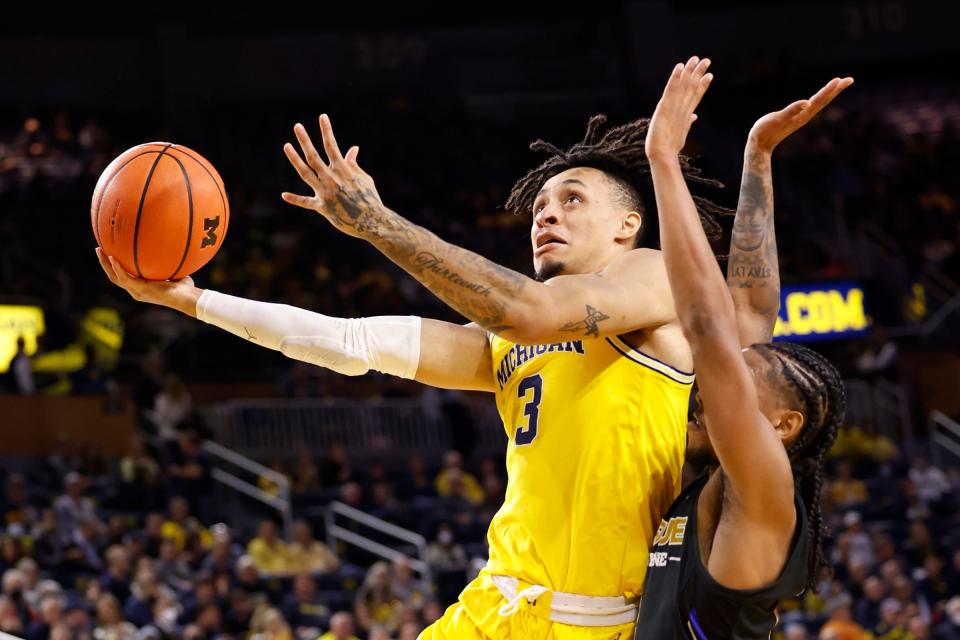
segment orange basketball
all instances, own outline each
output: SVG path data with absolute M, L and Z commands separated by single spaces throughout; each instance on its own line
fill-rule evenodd
M 228 229 L 229 207 L 222 180 L 214 167 L 204 158 L 187 147 L 161 142 L 153 142 L 131 148 L 112 161 L 99 178 L 92 198 L 91 219 L 96 241 L 105 253 L 116 258 L 128 273 L 150 280 L 178 279 L 194 273 L 208 262 L 219 250 Z

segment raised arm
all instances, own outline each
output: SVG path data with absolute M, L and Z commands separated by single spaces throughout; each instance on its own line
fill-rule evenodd
M 791 468 L 782 443 L 760 412 L 756 387 L 741 351 L 733 302 L 721 272 L 700 224 L 695 205 L 681 172 L 678 157 L 695 116 L 694 111 L 713 78 L 707 71 L 709 60 L 692 59 L 686 64 L 678 64 L 674 69 L 652 119 L 646 142 L 646 150 L 650 162 L 660 220 L 661 245 L 680 323 L 691 347 L 709 437 L 731 489 L 731 495 L 748 512 L 764 519 L 778 518 L 787 513 L 792 517 L 793 503 L 782 496 L 793 496 Z
M 490 332 L 520 343 L 543 343 L 581 337 L 619 334 L 669 323 L 675 316 L 665 279 L 656 280 L 648 275 L 661 259 L 656 252 L 630 251 L 600 274 L 559 277 L 543 284 L 445 241 L 387 208 L 381 201 L 373 181 L 357 164 L 357 147 L 350 148 L 344 156 L 340 151 L 327 116 L 320 116 L 323 145 L 329 163 L 322 158 L 302 125 L 294 126 L 306 162 L 289 143 L 283 149 L 302 179 L 315 191 L 313 197 L 283 193 L 286 202 L 321 213 L 341 232 L 367 240 L 452 308 Z
M 853 78 L 835 78 L 808 99 L 796 101 L 780 111 L 768 113 L 754 124 L 749 134 L 745 152 L 740 194 L 732 233 L 727 275 L 727 281 L 736 311 L 741 346 L 769 342 L 772 338 L 780 303 L 780 280 L 774 218 L 771 162 L 773 149 L 788 136 L 808 122 L 841 92 L 853 83 Z
M 358 319 L 335 318 L 286 305 L 254 301 L 197 288 L 190 277 L 175 281 L 148 281 L 127 274 L 115 260 L 97 249 L 98 259 L 108 278 L 139 301 L 165 306 L 218 327 L 261 346 L 282 352 L 287 357 L 324 367 L 345 375 L 360 375 L 372 369 L 438 387 L 485 391 L 494 391 L 490 346 L 486 332 L 477 326 L 462 326 L 435 320 L 406 317 L 377 317 Z

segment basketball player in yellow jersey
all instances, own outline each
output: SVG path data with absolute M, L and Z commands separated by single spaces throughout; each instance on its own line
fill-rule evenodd
M 166 305 L 292 357 L 354 376 L 373 369 L 440 387 L 493 391 L 508 436 L 506 501 L 490 525 L 490 563 L 439 621 L 423 633 L 424 638 L 628 638 L 632 633 L 649 545 L 660 519 L 680 488 L 692 355 L 679 327 L 660 251 L 641 245 L 657 238 L 653 193 L 643 146 L 645 119 L 601 132 L 604 117 L 591 118 L 585 138 L 565 152 L 542 141 L 532 145 L 550 157 L 517 183 L 506 206 L 529 216 L 536 281 L 441 240 L 383 205 L 372 180 L 357 164 L 357 147 L 341 154 L 327 116 L 319 118 L 326 159 L 321 157 L 301 124 L 294 127 L 305 161 L 290 144 L 284 147 L 289 160 L 314 192 L 313 196 L 282 195 L 287 202 L 322 213 L 339 231 L 368 241 L 474 324 L 462 326 L 427 319 L 398 317 L 339 319 L 281 305 L 246 300 L 194 287 L 191 280 L 153 283 L 131 278 L 105 255 L 98 255 L 109 278 L 139 300 Z M 719 231 L 711 216 L 724 210 L 703 199 L 697 201 L 708 232 Z M 682 160 L 690 181 L 715 184 Z

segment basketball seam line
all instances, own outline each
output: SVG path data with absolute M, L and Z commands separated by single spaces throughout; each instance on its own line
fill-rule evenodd
M 111 174 L 105 183 L 103 188 L 100 192 L 96 208 L 96 222 L 94 230 L 96 240 L 98 245 L 101 246 L 99 227 L 100 213 L 102 207 L 102 203 L 106 192 L 110 184 L 128 164 L 137 158 L 153 153 L 161 153 L 160 151 L 154 150 L 148 150 L 137 154 L 126 161 Z
M 188 158 L 192 160 L 206 172 L 210 176 L 218 190 L 218 194 L 221 198 L 222 210 L 222 214 L 227 217 L 225 186 L 223 189 L 217 184 L 217 179 L 205 165 L 198 159 L 191 154 L 186 152 L 183 148 L 173 145 L 173 150 L 184 154 Z M 224 223 L 228 222 L 226 219 Z
M 138 260 L 138 239 L 142 210 L 149 185 L 156 168 L 159 162 L 162 157 L 172 145 L 168 144 L 160 151 L 149 172 L 144 184 L 138 208 L 135 224 L 133 247 L 133 252 L 134 264 L 138 277 L 143 277 Z
M 188 213 L 189 217 L 186 242 L 184 251 L 180 261 L 173 273 L 168 279 L 172 280 L 183 265 L 188 254 L 192 237 L 193 213 L 194 206 L 193 201 L 191 183 L 188 175 L 182 162 L 175 155 L 167 154 L 170 158 L 177 162 L 183 174 L 187 189 L 188 203 Z

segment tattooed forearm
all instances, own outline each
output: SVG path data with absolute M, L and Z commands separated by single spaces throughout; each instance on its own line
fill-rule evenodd
M 599 322 L 610 318 L 609 316 L 589 305 L 586 305 L 587 316 L 582 320 L 577 322 L 570 322 L 565 324 L 558 329 L 561 331 L 577 332 L 582 331 L 586 337 L 599 337 Z
M 769 153 L 757 153 L 750 151 L 746 155 L 739 200 L 732 234 L 727 276 L 727 281 L 737 307 L 746 307 L 758 313 L 775 315 L 779 307 L 780 284 L 773 209 L 773 195 L 770 157 Z
M 519 296 L 530 279 L 466 250 L 443 241 L 434 234 L 410 222 L 384 206 L 372 190 L 342 189 L 336 196 L 325 203 L 332 222 L 369 241 L 394 262 L 413 276 L 445 303 L 472 321 L 492 332 L 507 331 L 514 323 L 511 313 L 517 308 Z

